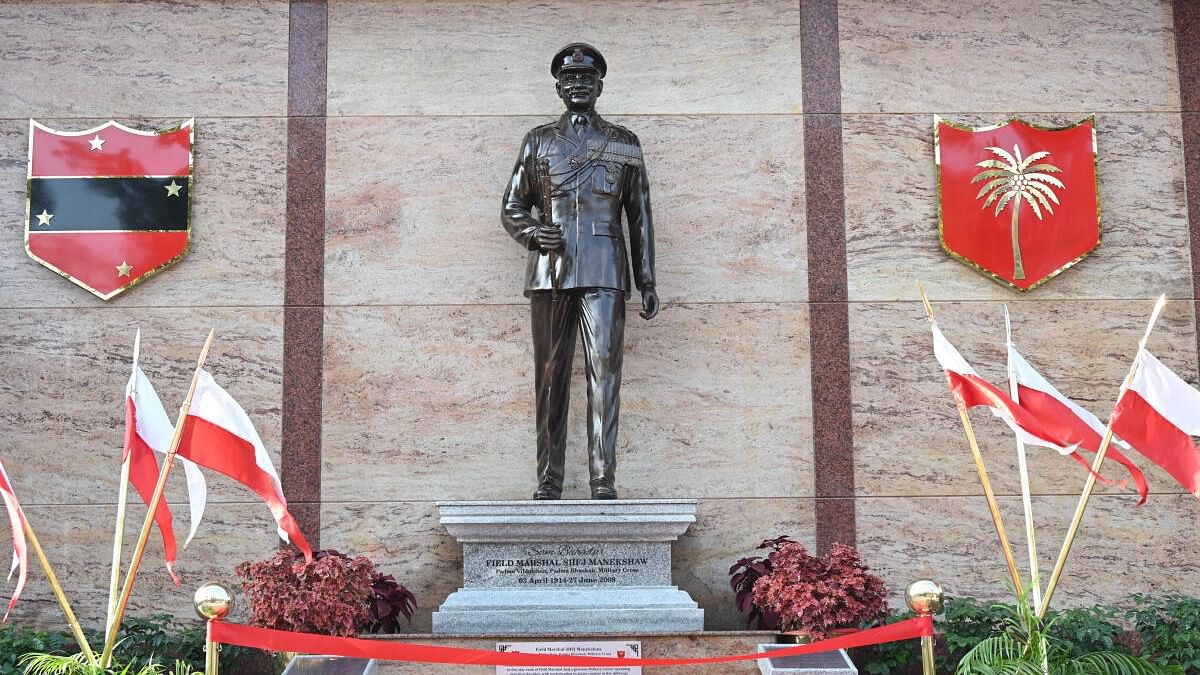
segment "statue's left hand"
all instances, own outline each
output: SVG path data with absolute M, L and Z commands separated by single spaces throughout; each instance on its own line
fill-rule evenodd
M 644 319 L 647 320 L 653 319 L 658 313 L 660 308 L 660 302 L 654 286 L 646 286 L 641 290 L 642 296 L 642 304 L 643 308 L 639 315 Z

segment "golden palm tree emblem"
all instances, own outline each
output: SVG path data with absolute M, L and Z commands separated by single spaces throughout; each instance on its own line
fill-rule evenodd
M 1043 220 L 1042 209 L 1053 215 L 1052 203 L 1056 205 L 1060 203 L 1053 188 L 1065 189 L 1065 185 L 1050 173 L 1061 173 L 1060 167 L 1047 163 L 1034 163 L 1049 156 L 1049 152 L 1043 151 L 1035 152 L 1023 158 L 1019 146 L 1014 144 L 1012 154 L 999 147 L 985 148 L 1001 159 L 989 158 L 975 164 L 983 170 L 973 177 L 971 184 L 987 181 L 976 195 L 976 200 L 988 195 L 981 208 L 986 209 L 994 204 L 994 216 L 998 216 L 1005 207 L 1012 206 L 1011 233 L 1014 263 L 1014 279 L 1025 279 L 1019 243 L 1019 214 L 1022 201 L 1029 205 L 1039 220 Z

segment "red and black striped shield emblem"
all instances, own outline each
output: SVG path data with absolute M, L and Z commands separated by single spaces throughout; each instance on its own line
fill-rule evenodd
M 30 257 L 106 301 L 170 265 L 186 253 L 190 236 L 190 204 L 192 169 L 193 121 L 189 120 L 178 127 L 162 131 L 137 131 L 113 121 L 89 130 L 72 132 L 55 131 L 31 119 L 25 241 Z

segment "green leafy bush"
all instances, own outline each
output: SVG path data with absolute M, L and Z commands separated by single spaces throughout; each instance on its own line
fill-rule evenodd
M 0 625 L 0 675 L 22 675 L 25 666 L 19 664 L 20 659 L 25 653 L 37 652 L 63 655 L 74 653 L 78 648 L 70 634 L 29 629 L 11 624 Z
M 936 650 L 935 655 L 937 672 L 952 672 L 963 654 L 1004 625 L 1007 614 L 992 603 L 985 603 L 970 597 L 951 597 L 946 599 L 945 608 L 935 622 L 936 638 Z M 906 675 L 921 673 L 921 660 L 919 640 L 907 640 L 853 650 L 851 656 L 861 672 L 871 675 Z M 909 611 L 890 616 L 885 623 L 891 623 L 916 616 Z
M 1068 609 L 1050 613 L 1048 635 L 1053 647 L 1064 657 L 1075 658 L 1098 652 L 1115 652 L 1119 654 L 1135 654 L 1160 667 L 1181 666 L 1188 675 L 1200 675 L 1200 599 L 1181 596 L 1157 597 L 1135 595 L 1130 609 L 1101 606 Z M 947 599 L 944 613 L 936 619 L 936 668 L 939 673 L 953 673 L 965 653 L 984 640 L 1003 631 L 1016 608 L 1012 605 L 984 602 L 968 597 Z M 909 640 L 853 650 L 851 655 L 860 671 L 868 675 L 918 675 L 921 671 L 919 641 Z M 884 623 L 891 623 L 914 616 L 909 611 L 890 616 Z
M 204 671 L 204 654 L 205 630 L 202 624 L 194 623 L 187 625 L 179 624 L 170 614 L 157 614 L 146 618 L 126 618 L 123 622 L 119 643 L 114 652 L 114 660 L 119 663 L 138 662 L 148 662 L 152 657 L 156 663 L 174 664 L 177 660 L 187 663 L 193 670 Z
M 915 640 L 905 640 L 849 650 L 850 655 L 860 672 L 869 675 L 905 675 L 921 672 L 921 659 L 919 642 Z M 891 624 L 916 616 L 911 612 L 904 612 L 893 615 L 882 621 L 876 622 L 873 626 Z
M 181 623 L 168 614 L 157 614 L 146 618 L 128 617 L 124 619 L 120 639 L 113 655 L 118 671 L 130 665 L 135 672 L 152 664 L 166 665 L 166 672 L 172 672 L 177 662 L 186 667 L 187 672 L 204 672 L 204 626 L 197 622 Z M 70 632 L 37 630 L 10 625 L 0 626 L 0 675 L 24 675 L 25 667 L 20 660 L 27 654 L 43 654 L 53 656 L 69 656 L 79 652 L 79 648 Z M 223 672 L 243 673 L 247 670 L 240 665 L 248 662 L 257 651 L 227 645 L 222 647 L 221 658 Z M 98 651 L 103 643 L 103 635 L 93 631 L 84 631 L 89 642 Z
M 1129 643 L 1131 638 L 1121 626 L 1119 609 L 1107 606 L 1096 606 L 1087 608 L 1075 608 L 1048 613 L 1050 638 L 1063 647 L 1072 656 L 1081 656 L 1089 653 L 1105 651 L 1114 651 L 1127 654 L 1132 653 Z
M 958 675 L 996 675 L 1000 673 L 1022 675 L 1182 675 L 1182 668 L 1159 666 L 1131 653 L 1106 650 L 1076 654 L 1083 648 L 1051 636 L 1051 627 L 1058 617 L 1039 618 L 1022 593 L 1018 591 L 1016 604 L 995 606 L 1007 615 L 1002 628 L 979 642 L 960 658 L 954 672 Z M 1093 622 L 1095 616 L 1084 613 L 1076 617 L 1085 622 Z
M 1180 665 L 1190 675 L 1200 674 L 1200 599 L 1178 595 L 1159 597 L 1137 594 L 1133 598 L 1133 607 L 1124 614 L 1131 621 L 1141 640 L 1141 652 L 1144 657 L 1158 665 Z

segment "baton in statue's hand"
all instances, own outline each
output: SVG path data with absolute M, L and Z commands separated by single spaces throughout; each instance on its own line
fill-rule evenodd
M 550 227 L 558 229 L 561 237 L 562 230 L 561 223 L 553 222 L 552 199 L 553 188 L 549 168 L 549 159 L 538 160 L 538 180 L 543 194 L 542 202 L 543 206 L 541 217 L 544 222 L 550 222 Z M 549 248 L 547 253 L 553 298 L 556 301 L 560 283 L 558 277 L 556 248 Z

